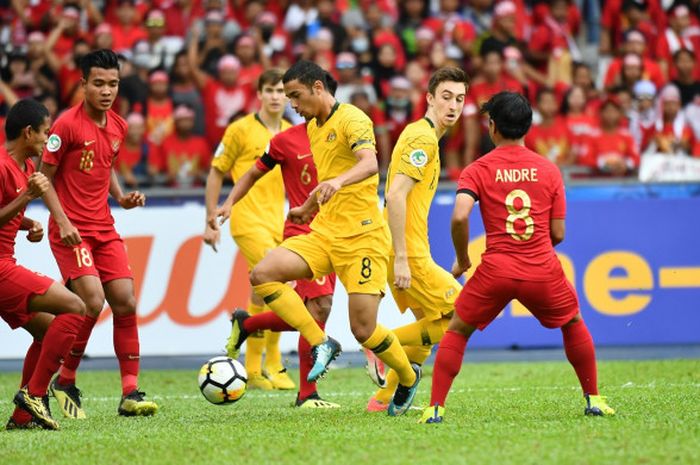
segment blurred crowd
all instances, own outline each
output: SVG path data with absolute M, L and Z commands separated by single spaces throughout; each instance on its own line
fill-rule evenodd
M 405 125 L 425 114 L 427 81 L 432 71 L 444 65 L 460 65 L 472 78 L 461 121 L 441 140 L 444 176 L 454 179 L 463 167 L 490 149 L 486 121 L 478 109 L 492 95 L 505 89 L 524 93 L 532 103 L 536 114 L 525 144 L 577 176 L 634 176 L 646 153 L 700 157 L 700 0 L 213 0 L 0 0 L 0 125 L 9 106 L 19 98 L 32 96 L 43 102 L 54 116 L 81 99 L 79 58 L 94 48 L 112 48 L 122 59 L 120 94 L 114 109 L 128 121 L 129 131 L 118 160 L 118 170 L 127 186 L 202 186 L 215 148 L 230 121 L 257 109 L 256 78 L 269 66 L 285 68 L 298 59 L 310 59 L 332 72 L 339 82 L 336 99 L 357 105 L 374 120 L 380 169 L 385 170 L 394 144 Z M 286 114 L 293 123 L 301 121 L 290 108 Z

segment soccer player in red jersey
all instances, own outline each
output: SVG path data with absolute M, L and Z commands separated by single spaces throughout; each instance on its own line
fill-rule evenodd
M 430 406 L 425 409 L 420 423 L 442 423 L 446 398 L 455 376 L 459 373 L 468 339 L 476 329 L 484 330 L 511 300 L 518 299 L 546 328 L 561 328 L 566 355 L 578 376 L 586 401 L 585 414 L 590 415 L 614 415 L 614 411 L 598 393 L 596 361 L 593 340 L 581 316 L 576 292 L 565 276 L 553 247 L 564 239 L 566 206 L 563 181 L 556 165 L 524 147 L 524 137 L 531 125 L 532 111 L 525 97 L 515 93 L 501 92 L 489 100 L 481 110 L 489 115 L 489 135 L 497 148 L 464 169 L 459 181 L 451 228 L 457 258 L 451 273 L 456 277 L 462 276 L 471 265 L 468 252 L 469 230 L 469 215 L 475 203 L 479 201 L 487 238 L 487 247 L 473 276 L 467 281 L 456 302 L 456 310 L 438 349 L 434 368 Z
M 233 205 L 246 195 L 255 182 L 273 169 L 276 165 L 280 165 L 285 188 L 291 209 L 303 205 L 318 184 L 316 168 L 313 160 L 305 123 L 299 124 L 280 133 L 272 138 L 266 151 L 236 184 L 223 205 L 216 210 L 221 225 L 228 219 Z M 233 332 L 227 347 L 228 356 L 237 358 L 241 345 L 250 334 L 266 329 L 276 331 L 297 331 L 272 311 L 250 316 L 244 310 L 238 309 L 232 315 Z M 295 289 L 318 324 L 323 329 L 330 313 L 336 278 L 333 273 L 317 280 L 296 280 Z M 295 406 L 303 408 L 336 408 L 340 405 L 321 399 L 317 392 L 316 383 L 307 381 L 307 377 L 313 363 L 310 344 L 300 335 L 298 345 L 300 372 L 300 387 Z M 311 230 L 309 224 L 295 224 L 287 218 L 284 229 L 284 239 L 301 234 L 308 234 Z M 337 84 L 330 74 L 326 74 L 329 92 L 334 95 Z
M 52 183 L 43 199 L 50 211 L 49 234 L 51 248 L 65 282 L 86 304 L 87 312 L 73 347 L 65 359 L 58 376 L 50 386 L 64 415 L 70 418 L 84 418 L 85 414 L 80 405 L 80 392 L 75 385 L 76 372 L 90 335 L 106 299 L 113 313 L 114 345 L 121 372 L 122 397 L 117 413 L 126 416 L 155 414 L 158 405 L 143 399 L 144 393 L 138 390 L 139 357 L 140 353 L 133 279 L 123 241 L 116 231 L 108 202 L 108 195 L 112 196 L 122 208 L 129 209 L 145 205 L 145 196 L 137 191 L 123 194 L 113 167 L 127 131 L 126 122 L 111 109 L 119 89 L 119 61 L 112 50 L 99 50 L 87 54 L 81 61 L 84 102 L 68 109 L 55 122 L 43 152 L 41 170 Z
M 6 122 L 7 146 L 0 148 L 0 315 L 12 329 L 23 327 L 34 339 L 25 356 L 20 389 L 13 400 L 17 406 L 5 429 L 27 429 L 39 426 L 46 429 L 58 429 L 59 425 L 52 417 L 48 407 L 47 389 L 51 378 L 70 349 L 80 328 L 85 307 L 81 299 L 60 284 L 41 274 L 33 272 L 17 264 L 14 255 L 15 238 L 19 230 L 28 231 L 26 238 L 31 242 L 40 242 L 44 232 L 41 224 L 24 215 L 27 203 L 45 194 L 50 184 L 43 174 L 37 173 L 30 157 L 40 155 L 47 139 L 50 122 L 48 110 L 34 99 L 18 101 L 9 111 Z

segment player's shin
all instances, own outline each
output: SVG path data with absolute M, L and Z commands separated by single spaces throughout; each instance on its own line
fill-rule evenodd
M 597 376 L 597 372 L 594 343 L 589 331 L 583 320 L 579 321 L 563 326 L 562 330 L 564 347 L 567 358 L 573 367 L 580 382 L 584 395 L 598 395 Z
M 71 348 L 64 358 L 64 362 L 59 371 L 58 383 L 63 386 L 67 386 L 75 384 L 76 374 L 77 369 L 80 363 L 92 331 L 98 319 L 89 315 L 82 316 L 82 324 Z
M 302 300 L 299 296 L 292 288 L 285 284 L 280 282 L 269 282 L 253 286 L 255 293 L 261 297 L 272 311 L 278 315 L 287 323 L 298 330 L 303 337 L 313 346 L 323 343 L 326 339 L 325 333 L 318 325 L 306 308 Z
M 444 407 L 445 401 L 454 379 L 458 374 L 461 368 L 465 349 L 467 344 L 467 337 L 454 331 L 447 331 L 439 345 L 433 370 L 431 397 L 430 406 L 439 405 Z
M 414 384 L 416 377 L 414 372 L 406 355 L 397 339 L 391 331 L 378 323 L 373 333 L 366 341 L 362 342 L 362 346 L 369 349 L 389 367 L 397 372 L 400 383 L 405 386 L 410 386 Z
M 439 342 L 442 338 L 446 330 L 449 323 L 449 319 L 443 318 L 436 320 L 429 320 L 425 317 L 415 322 L 392 330 L 402 346 L 431 346 Z
M 137 317 L 135 313 L 130 315 L 114 316 L 113 321 L 113 340 L 115 353 L 119 362 L 122 388 L 122 394 L 126 395 L 135 390 L 138 386 L 138 380 L 140 356 L 140 348 L 137 325 Z
M 398 376 L 394 370 L 389 370 L 386 380 L 386 387 L 378 390 L 374 395 L 374 399 L 382 404 L 387 405 L 391 400 L 398 384 Z M 431 352 L 431 346 L 403 346 L 403 349 L 407 356 L 410 362 L 422 365 L 429 356 Z

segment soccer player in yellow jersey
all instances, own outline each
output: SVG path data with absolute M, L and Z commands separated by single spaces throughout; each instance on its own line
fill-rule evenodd
M 397 372 L 399 383 L 389 407 L 389 415 L 401 415 L 411 406 L 421 375 L 419 365 L 412 366 L 393 333 L 376 322 L 379 301 L 384 293 L 390 243 L 388 227 L 378 207 L 378 170 L 372 121 L 360 110 L 350 104 L 339 104 L 326 87 L 324 70 L 314 63 L 303 60 L 294 64 L 283 76 L 284 90 L 296 112 L 308 120 L 307 132 L 314 161 L 317 167 L 319 184 L 302 206 L 291 209 L 289 213 L 291 219 L 302 223 L 319 210 L 311 225 L 312 233 L 289 238 L 265 257 L 252 271 L 251 280 L 254 290 L 275 313 L 300 332 L 312 347 L 314 364 L 308 376 L 310 382 L 325 374 L 329 363 L 341 353 L 340 344 L 325 334 L 306 309 L 302 300 L 286 282 L 298 279 L 320 278 L 334 271 L 348 292 L 350 325 L 355 338 Z
M 431 347 L 441 339 L 449 323 L 461 286 L 450 273 L 435 263 L 431 256 L 428 238 L 428 216 L 440 174 L 439 140 L 459 119 L 462 113 L 468 82 L 467 74 L 459 68 L 446 67 L 438 70 L 431 76 L 426 97 L 428 106 L 425 117 L 408 125 L 402 132 L 392 153 L 386 184 L 386 207 L 383 213 L 390 227 L 393 245 L 390 257 L 388 282 L 397 305 L 402 313 L 409 307 L 417 321 L 393 330 L 411 362 L 421 365 L 430 354 Z M 398 380 L 395 371 L 390 371 L 385 379 L 381 376 L 384 364 L 368 351 L 368 374 L 381 388 L 370 400 L 367 407 L 368 411 L 382 411 L 387 409 Z
M 205 197 L 206 215 L 204 241 L 215 250 L 220 238 L 220 232 L 215 217 L 224 175 L 229 170 L 235 183 L 253 165 L 258 157 L 265 152 L 265 148 L 273 136 L 291 126 L 282 116 L 287 102 L 282 82 L 283 71 L 272 69 L 262 73 L 258 80 L 258 97 L 261 103 L 261 111 L 249 114 L 229 125 L 215 153 L 207 180 Z M 280 170 L 277 168 L 252 188 L 246 197 L 233 206 L 230 217 L 230 232 L 251 269 L 271 250 L 278 246 L 282 239 L 284 224 L 284 189 Z M 245 364 L 248 375 L 248 387 L 264 389 L 294 389 L 295 385 L 283 367 L 278 344 L 280 333 L 274 332 L 260 333 L 249 336 Z M 262 299 L 252 293 L 248 312 L 253 315 L 263 312 L 265 308 Z M 265 367 L 267 376 L 262 373 L 262 352 L 266 349 Z

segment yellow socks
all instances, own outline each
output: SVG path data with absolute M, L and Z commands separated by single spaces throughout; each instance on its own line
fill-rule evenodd
M 391 400 L 398 384 L 398 376 L 395 370 L 389 370 L 386 379 L 386 387 L 377 391 L 374 397 L 376 400 L 384 404 L 388 404 Z M 413 362 L 422 365 L 429 356 L 431 352 L 431 346 L 404 346 L 403 348 L 410 362 Z
M 245 366 L 247 373 L 251 376 L 262 376 L 262 357 L 265 344 L 264 333 L 263 331 L 257 331 L 251 334 L 250 334 L 246 341 Z M 250 303 L 248 307 L 248 313 L 251 315 L 255 315 L 264 311 L 264 307 Z
M 391 331 L 382 325 L 377 324 L 375 330 L 368 340 L 363 342 L 362 346 L 373 351 L 388 367 L 394 369 L 397 373 L 400 383 L 405 386 L 411 386 L 415 381 L 415 374 L 404 351 L 397 339 Z
M 326 337 L 324 332 L 318 325 L 306 308 L 302 300 L 299 296 L 292 288 L 285 284 L 280 282 L 268 282 L 253 287 L 254 292 L 264 300 L 266 305 L 292 327 L 296 328 L 300 333 L 309 343 L 312 346 L 318 345 L 325 341 Z
M 275 374 L 283 370 L 282 359 L 279 344 L 281 333 L 273 331 L 267 330 L 265 332 L 265 348 L 266 352 L 265 363 L 265 368 L 270 375 Z
M 422 319 L 410 324 L 397 328 L 396 327 L 393 331 L 402 346 L 431 346 L 439 342 L 447 329 L 449 322 L 449 318 L 444 318 L 437 320 L 428 320 L 422 317 Z

